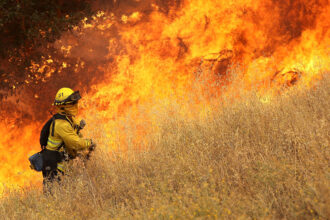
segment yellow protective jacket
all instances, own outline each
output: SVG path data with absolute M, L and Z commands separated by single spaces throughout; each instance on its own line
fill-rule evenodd
M 59 148 L 63 143 L 68 153 L 73 152 L 79 151 L 87 149 L 92 145 L 91 140 L 87 139 L 84 139 L 77 134 L 77 130 L 78 126 L 73 122 L 75 121 L 67 117 L 68 121 L 67 120 L 59 119 L 55 119 L 55 125 L 53 128 L 53 122 L 51 125 L 47 144 L 46 149 L 54 151 L 56 151 L 60 150 Z M 54 136 L 52 136 L 52 130 L 54 127 Z

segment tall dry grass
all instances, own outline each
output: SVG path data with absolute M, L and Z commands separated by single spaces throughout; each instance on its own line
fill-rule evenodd
M 315 88 L 308 90 L 295 90 L 276 98 L 269 103 L 263 103 L 253 95 L 209 113 L 205 119 L 187 119 L 177 115 L 161 116 L 159 125 L 160 129 L 149 135 L 149 143 L 144 150 L 137 151 L 132 148 L 123 153 L 115 151 L 110 154 L 102 153 L 100 149 L 96 151 L 91 160 L 86 164 L 78 160 L 73 162 L 73 168 L 60 185 L 53 186 L 53 195 L 43 195 L 40 189 L 32 187 L 10 192 L 0 201 L 0 215 L 5 219 L 107 219 L 112 218 L 133 219 L 191 219 L 195 218 L 248 219 L 327 219 L 330 215 L 329 171 L 330 86 L 328 78 Z

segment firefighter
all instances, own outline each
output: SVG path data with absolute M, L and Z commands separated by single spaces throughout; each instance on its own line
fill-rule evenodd
M 81 97 L 78 90 L 76 92 L 69 88 L 62 88 L 57 92 L 54 103 L 58 113 L 52 117 L 49 122 L 49 133 L 47 141 L 47 144 L 42 151 L 43 163 L 42 173 L 44 178 L 43 182 L 47 189 L 47 184 L 56 180 L 60 180 L 60 174 L 64 174 L 64 162 L 68 160 L 68 157 L 72 158 L 75 157 L 77 152 L 87 150 L 91 151 L 95 149 L 95 145 L 91 139 L 83 139 L 79 132 L 80 128 L 75 117 L 78 112 L 78 102 Z

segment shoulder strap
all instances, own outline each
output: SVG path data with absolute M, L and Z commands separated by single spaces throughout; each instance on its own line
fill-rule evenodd
M 58 114 L 53 115 L 52 120 L 52 130 L 51 135 L 54 136 L 54 132 L 55 122 L 56 119 L 60 119 L 68 121 L 72 127 L 72 123 L 67 117 L 67 116 L 60 114 L 56 113 Z
M 68 121 L 72 127 L 72 123 L 67 117 L 67 116 L 60 114 L 56 114 L 51 118 L 52 120 L 52 130 L 51 135 L 54 136 L 54 131 L 55 123 L 56 119 L 59 119 Z M 59 146 L 57 150 L 57 151 L 61 149 L 64 145 L 65 144 L 63 144 Z

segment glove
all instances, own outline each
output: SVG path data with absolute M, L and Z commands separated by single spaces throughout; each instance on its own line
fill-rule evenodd
M 91 153 L 92 150 L 93 152 L 96 146 L 96 142 L 95 144 L 91 139 L 90 141 L 91 145 L 90 146 L 88 149 Z
M 93 152 L 96 146 L 96 145 L 90 138 L 90 142 L 91 144 L 89 148 L 88 147 L 88 152 L 86 156 L 86 158 L 88 161 L 90 157 L 92 152 Z

